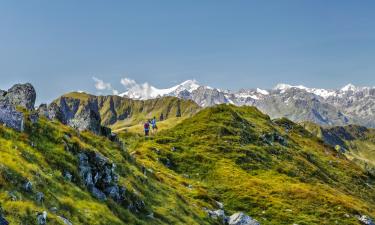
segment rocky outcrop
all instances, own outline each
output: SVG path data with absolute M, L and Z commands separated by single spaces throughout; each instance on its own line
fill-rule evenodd
M 34 110 L 34 106 L 36 97 L 35 89 L 31 84 L 27 83 L 28 84 L 17 84 L 15 85 L 7 91 L 0 90 L 0 123 L 19 131 L 23 131 L 24 121 L 24 117 L 23 113 L 18 111 L 16 107 L 22 107 L 29 110 Z
M 228 225 L 260 225 L 260 223 L 246 214 L 242 212 L 238 212 L 230 216 L 226 216 L 224 209 L 224 205 L 220 202 L 216 202 L 219 207 L 220 208 L 216 210 L 212 210 L 204 208 L 202 209 L 207 212 L 208 216 L 213 219 L 219 221 L 223 224 Z
M 23 113 L 20 112 L 15 109 L 16 108 L 10 105 L 2 105 L 0 102 L 0 123 L 19 131 L 23 131 L 24 125 L 24 117 Z
M 27 84 L 17 84 L 12 87 L 7 91 L 1 91 L 0 94 L 0 104 L 14 106 L 12 107 L 16 107 L 18 106 L 23 107 L 29 110 L 33 110 L 36 98 L 36 93 L 34 87 L 29 83 L 25 83 Z
M 80 131 L 89 130 L 99 135 L 101 128 L 101 118 L 98 107 L 98 103 L 96 98 L 90 98 L 86 101 L 81 101 L 80 99 L 64 97 L 61 97 L 57 102 L 53 102 L 49 105 L 43 104 L 39 106 L 38 111 L 39 115 L 47 118 L 51 120 L 55 119 Z
M 141 200 L 134 194 L 126 190 L 126 188 L 119 185 L 118 183 L 119 175 L 115 171 L 116 165 L 110 162 L 107 158 L 96 152 L 82 152 L 78 154 L 79 168 L 79 174 L 81 179 L 83 183 L 93 196 L 99 200 L 104 201 L 110 198 L 122 205 L 126 207 L 133 212 L 138 212 L 145 211 L 145 203 Z
M 364 225 L 375 225 L 374 221 L 369 217 L 365 215 L 362 215 L 357 217 L 360 222 Z
M 228 222 L 229 225 L 259 225 L 261 224 L 257 221 L 253 219 L 249 216 L 242 212 L 238 212 L 229 217 Z
M 37 224 L 39 225 L 43 225 L 47 224 L 47 212 L 45 211 L 41 212 L 43 213 L 38 213 L 37 216 Z

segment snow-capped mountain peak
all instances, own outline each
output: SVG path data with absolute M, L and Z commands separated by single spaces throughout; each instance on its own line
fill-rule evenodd
M 363 87 L 359 87 L 349 84 L 340 89 L 311 88 L 301 85 L 278 84 L 272 89 L 265 90 L 257 88 L 249 88 L 236 91 L 222 90 L 201 85 L 195 80 L 188 80 L 169 88 L 162 89 L 154 87 L 147 83 L 139 84 L 132 80 L 124 78 L 121 82 L 127 90 L 122 96 L 126 96 L 130 98 L 143 100 L 165 96 L 174 96 L 179 98 L 192 100 L 202 107 L 206 107 L 218 104 L 228 103 L 240 106 L 247 105 L 255 106 L 272 118 L 287 117 L 296 121 L 311 121 L 325 125 L 344 125 L 352 123 L 354 121 L 361 125 L 375 127 L 375 120 L 373 119 L 375 114 L 375 88 Z
M 356 91 L 357 87 L 350 83 L 346 85 L 342 88 L 340 90 L 344 92 L 351 91 Z
M 126 89 L 128 90 L 123 93 L 119 95 L 124 97 L 124 96 L 135 99 L 143 100 L 155 98 L 165 96 L 171 95 L 174 96 L 183 91 L 186 91 L 191 92 L 199 88 L 200 86 L 196 80 L 188 80 L 170 88 L 160 89 L 153 86 L 146 82 L 147 83 L 140 84 L 135 82 L 135 81 L 127 79 L 126 81 L 122 82 Z

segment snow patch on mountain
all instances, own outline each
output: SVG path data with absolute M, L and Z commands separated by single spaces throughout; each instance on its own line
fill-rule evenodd
M 170 88 L 160 89 L 153 86 L 146 82 L 147 83 L 140 84 L 133 80 L 128 78 L 124 78 L 120 81 L 127 90 L 126 92 L 119 94 L 119 95 L 123 97 L 125 96 L 134 99 L 145 100 L 159 97 L 171 95 L 176 96 L 181 92 L 186 91 L 191 92 L 195 90 L 200 87 L 200 86 L 196 80 L 188 80 L 178 85 L 174 86 Z

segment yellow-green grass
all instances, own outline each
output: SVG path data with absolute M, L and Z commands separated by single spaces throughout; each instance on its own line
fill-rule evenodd
M 180 177 L 156 170 L 144 174 L 142 170 L 143 164 L 137 160 L 136 155 L 129 153 L 126 149 L 122 149 L 117 142 L 111 142 L 104 137 L 97 136 L 89 132 L 80 133 L 55 121 L 51 122 L 41 118 L 38 123 L 32 125 L 27 121 L 25 133 L 20 133 L 0 125 L 0 213 L 12 224 L 36 224 L 36 214 L 44 211 L 48 212 L 48 224 L 65 224 L 57 216 L 62 216 L 68 219 L 74 224 L 190 224 L 207 224 L 211 223 L 200 206 L 208 203 L 193 199 L 177 186 L 186 183 L 187 178 Z M 103 202 L 96 199 L 89 193 L 80 180 L 79 176 L 77 152 L 96 151 L 103 155 L 117 165 L 116 171 L 119 175 L 119 184 L 126 187 L 127 193 L 144 202 L 146 206 L 144 212 L 135 213 L 129 210 L 124 206 L 109 199 Z M 33 185 L 33 191 L 30 193 L 24 190 L 23 185 L 29 180 Z M 43 203 L 38 203 L 35 197 L 37 192 L 43 192 L 45 196 Z M 67 171 L 73 175 L 72 182 L 66 180 L 62 175 Z M 14 202 L 11 196 L 18 196 Z M 52 211 L 55 206 L 58 212 Z M 68 151 L 65 146 L 71 146 Z M 147 216 L 152 213 L 153 217 Z
M 203 110 L 196 115 L 183 121 L 175 127 L 160 132 L 157 137 L 141 138 L 135 134 L 124 134 L 123 138 L 135 141 L 129 146 L 138 157 L 139 162 L 153 168 L 158 168 L 166 173 L 190 178 L 192 187 L 190 192 L 195 199 L 213 199 L 223 202 L 228 213 L 243 211 L 257 219 L 263 224 L 360 224 L 356 216 L 364 214 L 374 217 L 375 194 L 372 185 L 375 181 L 360 168 L 300 126 L 285 119 L 273 121 L 253 107 L 238 107 L 222 105 Z M 261 138 L 262 134 L 276 132 L 287 140 L 286 146 L 276 142 L 271 145 L 264 143 Z M 163 168 L 159 166 L 160 162 L 164 163 L 169 162 L 169 167 Z M 169 180 L 173 186 L 178 185 Z

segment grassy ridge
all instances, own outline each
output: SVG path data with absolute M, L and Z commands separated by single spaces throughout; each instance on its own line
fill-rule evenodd
M 194 197 L 200 199 L 215 199 L 224 203 L 228 212 L 245 211 L 264 224 L 359 224 L 355 216 L 361 214 L 375 215 L 374 207 L 375 199 L 375 194 L 372 187 L 374 181 L 363 170 L 341 155 L 334 149 L 325 144 L 302 127 L 285 119 L 273 121 L 253 107 L 240 107 L 221 105 L 203 110 L 193 117 L 185 120 L 172 129 L 165 130 L 152 139 L 138 141 L 135 147 L 143 163 L 155 166 L 155 160 L 161 161 L 173 172 L 192 179 L 197 184 L 206 187 L 207 191 Z M 264 140 L 267 135 L 272 136 L 274 133 L 278 138 L 271 140 Z

